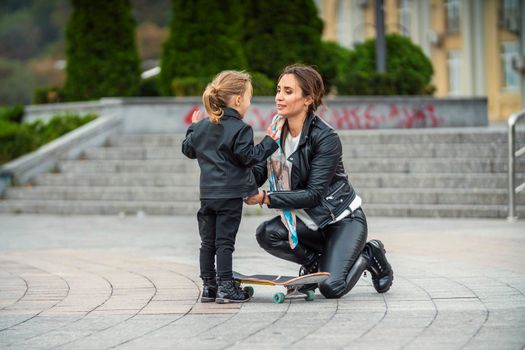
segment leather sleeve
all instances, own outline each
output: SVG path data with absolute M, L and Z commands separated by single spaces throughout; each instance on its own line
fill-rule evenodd
M 264 160 L 256 164 L 252 167 L 252 172 L 255 178 L 257 186 L 260 187 L 266 182 L 268 177 L 267 162 L 268 161 Z
M 197 158 L 195 150 L 193 144 L 192 140 L 192 136 L 194 129 L 194 125 L 196 124 L 191 124 L 188 129 L 186 133 L 186 136 L 182 143 L 182 153 L 186 156 L 191 159 L 195 159 Z
M 238 161 L 243 165 L 247 167 L 250 167 L 268 158 L 278 147 L 277 143 L 269 136 L 265 136 L 261 142 L 254 146 L 253 138 L 254 134 L 252 129 L 248 124 L 239 131 L 233 146 L 233 152 Z
M 338 136 L 332 129 L 329 132 L 321 136 L 313 145 L 313 157 L 310 166 L 310 171 L 307 185 L 305 189 L 288 191 L 271 192 L 269 195 L 270 201 L 269 208 L 288 208 L 303 209 L 316 207 L 320 204 L 323 197 L 336 172 L 337 166 L 341 159 L 342 155 L 342 145 Z

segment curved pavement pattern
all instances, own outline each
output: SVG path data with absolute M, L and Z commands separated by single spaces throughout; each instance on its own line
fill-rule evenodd
M 502 220 L 400 219 L 388 218 L 370 218 L 370 237 L 384 240 L 396 272 L 393 289 L 385 294 L 375 294 L 369 277 L 363 277 L 347 297 L 337 300 L 328 300 L 319 295 L 315 301 L 293 300 L 277 305 L 272 302 L 272 294 L 280 288 L 257 286 L 253 300 L 243 305 L 200 304 L 199 300 L 200 286 L 197 264 L 198 236 L 194 217 L 127 217 L 0 216 L 0 349 L 7 349 L 265 349 L 269 348 L 392 349 L 525 349 L 525 222 L 509 223 Z M 258 248 L 252 233 L 264 217 L 245 217 L 237 240 L 234 267 L 244 273 L 258 272 L 296 274 L 297 266 L 272 258 Z

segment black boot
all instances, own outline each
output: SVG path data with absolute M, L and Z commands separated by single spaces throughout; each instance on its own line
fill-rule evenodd
M 368 265 L 366 269 L 371 273 L 374 287 L 378 293 L 384 293 L 389 290 L 393 282 L 393 270 L 385 255 L 386 251 L 382 242 L 378 240 L 372 240 L 366 243 L 364 253 L 367 257 L 369 261 Z
M 213 302 L 216 300 L 217 288 L 217 283 L 215 278 L 207 278 L 203 277 L 203 286 L 201 298 L 201 302 L 204 303 L 209 302 Z
M 299 276 L 303 276 L 314 273 L 318 272 L 319 268 L 319 264 L 320 256 L 319 254 L 315 253 L 310 263 L 303 265 L 301 265 L 301 267 L 299 271 Z M 318 284 L 308 284 L 303 286 L 303 287 L 298 290 L 301 292 L 306 292 L 310 290 L 314 290 L 317 288 Z
M 218 287 L 217 295 L 215 301 L 215 302 L 220 304 L 229 303 L 240 303 L 248 301 L 250 298 L 249 294 L 240 288 L 240 286 L 233 280 L 224 280 L 226 281 L 219 280 Z

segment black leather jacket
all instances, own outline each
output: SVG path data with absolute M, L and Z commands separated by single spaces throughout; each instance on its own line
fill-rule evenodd
M 294 153 L 288 156 L 288 160 L 293 164 L 291 172 L 291 191 L 269 192 L 270 203 L 269 208 L 287 208 L 304 209 L 318 226 L 322 228 L 334 221 L 345 209 L 349 209 L 349 205 L 356 196 L 355 192 L 349 181 L 342 162 L 342 145 L 338 135 L 327 123 L 313 113 L 309 113 L 305 121 L 297 149 Z M 257 183 L 260 187 L 267 179 L 267 169 L 266 162 L 261 162 L 253 168 Z
M 254 147 L 252 127 L 243 122 L 239 114 L 235 109 L 226 108 L 219 124 L 214 124 L 207 118 L 189 126 L 185 139 L 182 144 L 182 153 L 192 159 L 197 159 L 201 170 L 200 181 L 200 198 L 239 198 L 257 194 L 258 188 L 251 167 L 259 162 L 264 162 L 278 147 L 277 143 L 269 136 L 265 136 L 259 144 Z

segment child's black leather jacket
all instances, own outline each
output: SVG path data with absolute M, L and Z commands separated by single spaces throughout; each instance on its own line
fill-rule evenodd
M 291 191 L 269 192 L 270 203 L 269 208 L 287 208 L 304 209 L 318 226 L 322 228 L 334 221 L 350 204 L 356 196 L 355 192 L 349 181 L 342 162 L 342 144 L 336 132 L 325 122 L 310 111 L 305 121 L 297 150 L 287 158 L 293 164 L 291 172 Z M 253 170 L 258 185 L 261 186 L 267 179 L 267 169 L 266 162 L 261 162 L 256 165 Z
M 214 124 L 207 118 L 189 126 L 185 139 L 182 144 L 182 153 L 192 159 L 197 159 L 201 170 L 200 181 L 200 198 L 239 198 L 253 195 L 258 193 L 258 187 L 251 169 L 254 164 L 265 161 L 278 147 L 276 142 L 270 136 L 265 136 L 259 144 L 254 146 L 252 128 L 241 120 L 240 114 L 234 109 L 226 108 L 219 124 Z

